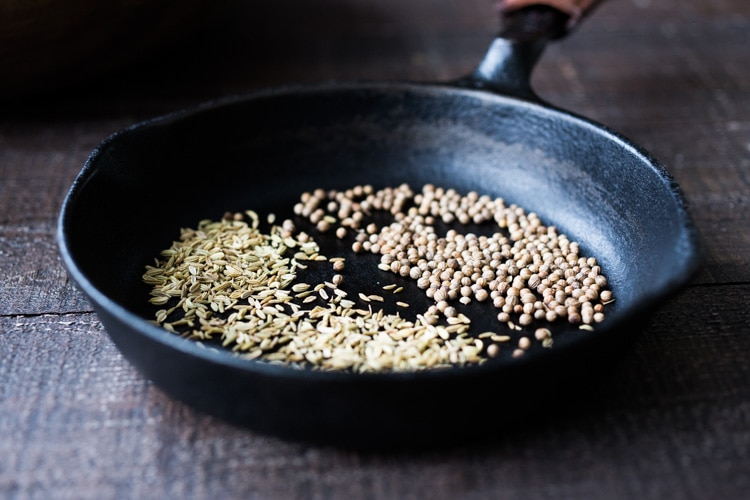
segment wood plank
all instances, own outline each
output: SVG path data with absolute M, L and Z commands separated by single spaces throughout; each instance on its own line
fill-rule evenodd
M 724 498 L 737 498 L 750 485 L 746 469 L 748 448 L 740 444 L 750 423 L 750 337 L 742 333 L 746 314 L 737 298 L 750 295 L 747 284 L 733 287 L 692 287 L 661 310 L 610 370 L 597 374 L 589 392 L 571 407 L 557 409 L 538 421 L 512 429 L 488 428 L 488 442 L 420 453 L 366 454 L 337 449 L 309 448 L 303 444 L 281 441 L 226 424 L 169 399 L 123 360 L 92 313 L 0 318 L 0 341 L 4 354 L 0 362 L 0 449 L 5 450 L 0 482 L 5 491 L 28 491 L 38 496 L 75 497 L 141 497 L 238 495 L 252 491 L 263 497 L 282 495 L 308 496 L 307 487 L 322 494 L 386 497 L 431 492 L 459 496 L 469 487 L 483 497 L 513 491 L 534 496 L 528 489 L 560 498 L 597 497 L 592 485 L 619 498 L 659 493 L 672 498 L 721 492 Z M 649 450 L 636 461 L 631 454 Z M 316 470 L 327 473 L 314 481 Z

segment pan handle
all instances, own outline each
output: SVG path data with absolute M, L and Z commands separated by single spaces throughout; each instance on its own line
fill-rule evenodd
M 502 27 L 498 36 L 494 39 L 481 62 L 472 73 L 457 82 L 461 86 L 484 89 L 507 95 L 535 100 L 540 100 L 531 87 L 530 80 L 532 71 L 548 42 L 567 36 L 600 0 L 500 0 L 499 5 Z

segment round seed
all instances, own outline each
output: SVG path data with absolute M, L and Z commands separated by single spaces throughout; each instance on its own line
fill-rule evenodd
M 536 339 L 536 340 L 541 341 L 550 337 L 551 336 L 551 332 L 549 329 L 545 328 L 539 328 L 535 330 L 534 335 Z
M 488 345 L 486 350 L 489 357 L 494 358 L 498 356 L 500 352 L 500 348 L 497 344 L 493 343 L 489 345 Z
M 530 348 L 531 344 L 531 342 L 529 338 L 525 336 L 524 336 L 519 339 L 518 343 L 518 347 L 525 350 Z

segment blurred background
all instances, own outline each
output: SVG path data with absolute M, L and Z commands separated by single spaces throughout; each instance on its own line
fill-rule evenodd
M 272 83 L 263 76 L 272 73 L 276 82 L 281 74 L 293 81 L 307 81 L 325 75 L 325 64 L 318 64 L 319 74 L 310 73 L 312 61 L 336 60 L 340 68 L 343 60 L 360 69 L 352 77 L 376 77 L 383 74 L 382 66 L 377 75 L 364 73 L 360 63 L 378 52 L 383 60 L 392 59 L 405 44 L 398 44 L 398 37 L 417 35 L 426 18 L 443 20 L 437 26 L 460 26 L 461 18 L 472 19 L 466 12 L 486 9 L 487 26 L 497 27 L 492 0 L 434 4 L 439 9 L 425 9 L 425 4 L 410 7 L 390 0 L 380 2 L 292 1 L 180 0 L 0 0 L 0 99 L 14 100 L 77 88 L 92 88 L 103 85 L 128 87 L 142 85 L 144 79 L 173 78 L 171 84 L 197 87 L 223 85 L 219 82 L 244 80 L 249 77 L 256 81 Z M 430 54 L 412 54 L 412 65 L 428 67 Z M 477 36 L 485 35 L 476 57 L 483 53 L 487 32 L 486 26 L 477 26 Z M 410 10 L 415 23 L 403 25 L 403 13 Z M 236 63 L 227 75 L 227 63 L 231 59 Z M 398 12 L 389 19 L 389 10 Z M 346 41 L 356 39 L 356 47 Z

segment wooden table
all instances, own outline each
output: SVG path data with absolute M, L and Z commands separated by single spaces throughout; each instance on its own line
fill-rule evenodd
M 630 349 L 597 381 L 589 398 L 578 407 L 552 414 L 533 426 L 493 429 L 503 437 L 486 446 L 472 443 L 453 449 L 389 453 L 367 453 L 286 442 L 228 425 L 172 400 L 134 370 L 113 345 L 84 297 L 70 281 L 59 259 L 55 238 L 56 219 L 64 196 L 90 151 L 109 134 L 131 123 L 215 98 L 267 86 L 334 80 L 446 80 L 464 75 L 478 62 L 499 26 L 491 0 L 334 0 L 319 2 L 227 2 L 202 20 L 192 39 L 158 61 L 146 61 L 128 71 L 0 106 L 0 498 L 19 498 L 379 498 L 724 499 L 747 498 L 750 487 L 750 183 L 750 4 L 745 0 L 608 0 L 570 36 L 548 47 L 533 76 L 534 87 L 548 101 L 604 123 L 649 150 L 667 166 L 683 188 L 704 243 L 705 265 L 690 286 L 660 309 Z

